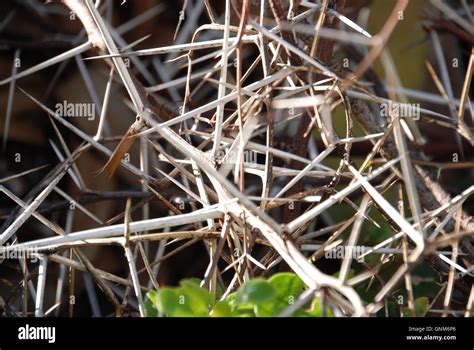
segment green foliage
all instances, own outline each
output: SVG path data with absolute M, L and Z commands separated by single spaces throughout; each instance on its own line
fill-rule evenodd
M 152 291 L 148 292 L 149 299 L 144 303 L 145 310 L 148 317 L 157 317 L 158 315 L 158 310 L 156 309 L 154 305 L 156 305 L 152 302 L 151 297 L 153 297 L 156 301 L 156 293 L 155 291 Z
M 371 224 L 366 224 L 367 228 L 366 230 L 367 234 L 366 240 L 366 244 L 371 245 L 375 245 L 387 239 L 392 236 L 393 233 L 391 229 L 388 224 L 387 224 L 383 222 L 379 225 L 382 227 L 378 228 L 376 227 Z M 380 215 L 380 214 L 375 213 L 371 213 L 371 217 L 376 217 Z M 374 218 L 374 219 L 378 221 L 382 221 Z
M 164 314 L 176 317 L 189 317 L 194 316 L 199 317 L 208 316 L 209 312 L 209 307 L 213 302 L 213 297 L 207 290 L 200 287 L 198 281 L 194 279 L 182 280 L 178 288 L 162 288 L 158 291 L 151 291 L 147 293 L 150 300 L 157 309 Z
M 334 315 L 329 307 L 326 306 L 325 310 L 325 314 L 323 314 L 323 306 L 320 299 L 319 298 L 315 299 L 312 308 L 308 311 L 309 315 L 309 316 L 318 317 L 334 317 Z
M 420 297 L 415 300 L 415 304 L 414 309 L 416 317 L 424 317 L 428 311 L 429 309 L 429 299 L 426 297 Z M 407 317 L 411 316 L 411 313 L 409 307 L 405 307 L 403 311 L 404 316 Z
M 161 288 L 157 291 L 152 290 L 147 293 L 149 299 L 145 305 L 148 317 L 157 316 L 158 312 L 164 316 L 175 317 L 270 317 L 277 316 L 296 301 L 305 288 L 303 281 L 296 275 L 292 273 L 277 273 L 268 279 L 256 278 L 245 283 L 235 292 L 230 294 L 222 300 L 218 300 L 220 292 L 216 298 L 207 290 L 199 286 L 199 280 L 189 279 L 181 281 L 179 287 L 167 287 Z M 309 317 L 334 316 L 327 306 L 323 316 L 321 301 L 317 298 L 296 310 L 292 315 L 299 317 Z

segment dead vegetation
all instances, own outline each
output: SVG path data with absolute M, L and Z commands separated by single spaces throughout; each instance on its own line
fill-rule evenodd
M 370 14 L 370 3 L 340 0 L 306 1 L 271 0 L 267 1 L 184 1 L 173 40 L 156 47 L 147 45 L 149 39 L 161 34 L 151 31 L 128 43 L 123 36 L 151 20 L 155 20 L 170 2 L 163 1 L 119 24 L 110 22 L 114 12 L 133 2 L 64 0 L 62 4 L 33 2 L 13 8 L 0 24 L 1 32 L 27 7 L 41 17 L 70 16 L 78 32 L 60 40 L 45 40 L 50 45 L 63 48 L 62 53 L 27 67 L 17 64 L 27 43 L 5 41 L 12 63 L 10 76 L 0 81 L 6 100 L 3 145 L 8 149 L 15 103 L 29 104 L 48 130 L 56 165 L 45 167 L 23 165 L 22 170 L 0 179 L 0 190 L 5 200 L 15 204 L 4 211 L 0 240 L 2 254 L 30 248 L 39 260 L 37 264 L 22 258 L 4 260 L 2 266 L 14 282 L 3 295 L 3 312 L 9 316 L 71 314 L 84 306 L 71 302 L 79 274 L 83 277 L 92 314 L 145 315 L 145 291 L 170 282 L 158 277 L 161 265 L 197 244 L 204 245 L 203 254 L 192 259 L 205 261 L 206 270 L 201 272 L 202 285 L 215 293 L 217 286 L 228 292 L 255 276 L 268 276 L 278 269 L 294 271 L 315 294 L 339 316 L 393 315 L 391 303 L 396 302 L 397 313 L 414 316 L 419 297 L 430 296 L 426 314 L 471 316 L 474 301 L 473 274 L 474 259 L 472 205 L 466 207 L 474 191 L 472 183 L 473 109 L 469 99 L 474 59 L 470 39 L 474 34 L 473 7 L 461 0 L 458 7 L 441 0 L 427 2 L 423 24 L 435 58 L 427 61 L 425 69 L 437 93 L 405 88 L 399 74 L 405 67 L 397 65 L 387 45 L 394 30 L 403 23 L 409 0 L 398 0 L 378 32 L 368 33 L 363 14 Z M 456 92 L 450 80 L 451 63 L 439 40 L 442 33 L 468 47 L 465 64 L 460 56 L 457 69 L 462 71 L 462 89 Z M 127 273 L 122 276 L 97 266 L 109 266 L 90 250 L 109 245 L 120 246 L 126 258 Z M 83 83 L 73 86 L 78 100 L 59 99 L 60 111 L 47 93 L 63 87 L 61 75 L 71 67 Z M 443 159 L 430 149 L 432 141 L 424 132 L 430 127 L 445 130 L 457 156 Z M 46 174 L 20 197 L 9 184 L 36 171 Z M 35 74 L 53 67 L 50 86 L 42 97 L 31 88 Z M 439 175 L 447 169 L 466 180 L 448 188 Z M 29 221 L 41 226 L 41 236 L 23 229 Z M 419 291 L 421 278 L 429 282 L 433 296 Z M 113 203 L 122 209 L 112 214 L 97 203 Z M 88 218 L 86 228 L 73 225 L 77 215 Z M 332 249 L 343 248 L 344 255 L 329 262 Z M 115 190 L 103 190 L 119 177 Z

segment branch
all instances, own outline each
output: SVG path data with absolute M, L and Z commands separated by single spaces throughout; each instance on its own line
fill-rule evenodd
M 316 289 L 324 287 L 331 288 L 345 296 L 352 303 L 352 314 L 358 316 L 367 314 L 360 298 L 353 288 L 343 285 L 338 279 L 323 273 L 310 263 L 292 243 L 283 239 L 281 235 L 282 229 L 269 215 L 261 210 L 235 187 L 229 180 L 216 171 L 214 166 L 202 151 L 193 147 L 184 140 L 169 127 L 158 124 L 152 112 L 143 105 L 145 97 L 137 79 L 133 79 L 131 73 L 127 70 L 121 57 L 111 57 L 137 110 L 136 111 L 139 117 L 132 127 L 142 128 L 146 125 L 150 126 L 170 144 L 174 146 L 179 152 L 193 160 L 208 176 L 219 197 L 219 205 L 228 212 L 236 219 L 240 219 L 244 215 L 248 224 L 259 230 L 272 246 L 309 287 Z M 118 51 L 109 34 L 102 18 L 90 0 L 86 0 L 86 4 L 78 1 L 66 0 L 65 4 L 74 8 L 76 13 L 86 27 L 90 40 L 96 48 L 102 49 L 106 47 L 110 54 L 116 55 Z M 100 232 L 108 228 L 94 230 Z M 239 204 L 234 200 L 238 198 Z M 138 231 L 142 231 L 143 227 L 141 227 Z M 94 21 L 89 20 L 92 16 Z
M 445 190 L 441 184 L 432 178 L 428 172 L 419 165 L 414 164 L 414 176 L 415 184 L 419 197 L 421 205 L 428 211 L 432 211 L 437 209 L 441 206 L 449 203 L 452 199 L 449 193 Z M 385 123 L 381 116 L 372 113 L 367 105 L 364 101 L 356 99 L 351 99 L 351 106 L 354 116 L 358 121 L 364 130 L 369 134 L 374 133 L 387 132 Z M 382 156 L 387 160 L 394 159 L 399 156 L 394 139 L 391 134 L 387 139 L 381 151 Z M 462 252 L 466 254 L 465 259 L 468 266 L 474 265 L 474 248 L 469 237 L 462 239 L 460 247 Z M 473 217 L 464 211 L 462 211 L 461 218 L 461 228 L 466 231 L 474 231 L 474 222 Z M 420 160 L 426 158 L 422 152 L 417 150 L 411 143 L 409 147 L 413 160 Z M 454 231 L 455 223 L 454 219 L 450 219 L 446 225 L 447 232 Z M 444 218 L 447 214 L 441 213 L 441 218 Z

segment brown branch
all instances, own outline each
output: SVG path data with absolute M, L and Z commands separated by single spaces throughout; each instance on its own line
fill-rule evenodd
M 341 90 L 345 90 L 355 82 L 357 78 L 362 76 L 370 67 L 382 51 L 389 38 L 399 21 L 398 18 L 399 14 L 404 12 L 407 6 L 408 6 L 409 0 L 397 0 L 397 3 L 393 9 L 390 16 L 380 31 L 376 36 L 379 40 L 378 44 L 373 47 L 364 59 L 356 68 L 353 74 L 344 83 Z
M 436 210 L 442 205 L 449 203 L 451 200 L 451 196 L 443 187 L 440 183 L 433 179 L 425 169 L 419 165 L 415 164 L 414 178 L 421 205 L 428 211 Z M 378 115 L 372 113 L 364 101 L 356 99 L 351 99 L 351 106 L 354 116 L 358 121 L 364 130 L 369 134 L 386 132 L 386 128 L 382 116 Z M 470 238 L 466 237 L 461 240 L 460 248 L 462 252 L 466 254 L 463 258 L 467 267 L 474 265 L 474 248 Z M 393 138 L 391 134 L 387 139 L 381 152 L 382 156 L 387 160 L 398 158 L 398 152 Z M 472 216 L 463 211 L 461 215 L 461 228 L 466 231 L 474 231 L 474 221 Z M 425 158 L 424 154 L 412 145 L 410 145 L 411 157 L 414 160 L 420 160 Z M 452 218 L 445 227 L 448 232 L 453 231 L 455 226 L 455 222 Z M 442 220 L 446 215 L 440 214 Z
M 308 131 L 312 119 L 308 113 L 304 113 L 298 126 L 291 148 L 291 152 L 299 156 L 304 157 L 307 153 L 309 139 L 312 137 L 312 133 Z M 322 64 L 328 65 L 333 55 L 334 41 L 326 38 L 321 38 L 317 48 L 317 58 Z M 296 202 L 293 209 L 291 211 L 286 205 L 283 217 L 285 223 L 290 222 L 300 215 L 301 211 L 301 203 Z M 337 11 L 338 12 L 342 12 L 345 6 L 345 0 L 331 0 L 328 7 Z M 323 23 L 324 28 L 335 29 L 339 21 L 336 17 L 326 16 L 326 17 Z M 303 184 L 301 181 L 297 183 L 289 190 L 288 195 L 293 195 L 303 191 Z M 290 169 L 302 169 L 304 165 L 301 162 L 295 161 L 290 162 Z M 309 77 L 314 81 L 317 81 L 325 78 L 324 76 L 318 74 Z

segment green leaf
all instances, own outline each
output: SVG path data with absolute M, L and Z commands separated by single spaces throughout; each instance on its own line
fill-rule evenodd
M 267 280 L 259 277 L 246 282 L 235 292 L 228 295 L 226 299 L 216 303 L 215 297 L 209 293 L 208 289 L 200 288 L 200 279 L 190 279 L 182 280 L 179 286 L 174 288 L 162 288 L 157 291 L 151 291 L 147 293 L 149 300 L 147 306 L 147 312 L 149 316 L 156 315 L 156 309 L 162 314 L 173 317 L 202 317 L 206 316 L 217 317 L 269 317 L 278 315 L 296 301 L 298 297 L 305 288 L 303 281 L 295 273 L 277 273 Z M 291 315 L 297 317 L 321 316 L 321 308 L 319 299 L 315 299 L 311 308 L 309 303 L 295 312 Z M 333 316 L 330 309 L 326 307 L 326 316 Z
M 208 309 L 209 305 L 213 304 L 214 303 L 214 299 L 210 292 L 206 289 L 201 287 L 193 281 L 186 280 L 184 280 L 180 282 L 181 287 L 181 291 L 182 290 L 186 292 L 195 299 L 200 302 L 200 304 L 206 305 L 206 309 Z
M 232 311 L 235 317 L 257 317 L 256 313 L 255 313 L 254 309 L 239 309 L 241 308 L 237 309 Z
M 167 316 L 176 317 L 187 317 L 194 316 L 193 310 L 191 309 L 189 301 L 186 303 L 186 296 L 179 292 L 177 288 L 162 288 L 157 291 L 158 296 L 156 306 L 161 312 Z
M 278 273 L 269 278 L 268 282 L 273 288 L 275 292 L 275 297 L 271 302 L 258 304 L 255 309 L 257 317 L 272 317 L 277 316 L 293 303 L 294 303 L 304 288 L 304 283 L 295 273 L 284 272 L 286 273 Z
M 211 317 L 230 317 L 234 316 L 232 309 L 227 300 L 222 300 L 217 303 L 214 307 L 210 314 Z
M 201 282 L 201 280 L 197 278 L 188 278 L 180 281 L 180 285 L 183 285 L 184 282 L 184 284 L 193 285 L 199 287 Z
M 274 275 L 268 279 L 269 284 L 275 289 L 277 297 L 283 301 L 290 304 L 294 302 L 304 289 L 305 285 L 303 281 L 294 273 L 285 272 L 283 273 L 278 273 Z
M 235 292 L 228 294 L 225 300 L 228 302 L 231 307 L 233 307 L 235 303 Z
M 157 305 L 158 301 L 158 295 L 156 290 L 151 290 L 147 292 L 147 295 L 150 301 L 153 305 Z
M 274 302 L 263 303 L 255 306 L 254 308 L 255 316 L 260 317 L 274 317 L 279 315 L 281 311 L 283 311 L 287 306 L 288 308 L 288 304 L 283 303 L 279 300 L 275 300 Z
M 415 305 L 414 309 L 416 317 L 424 317 L 428 311 L 429 309 L 429 301 L 428 297 L 420 297 L 415 300 Z M 410 309 L 406 306 L 403 310 L 403 313 L 405 317 L 410 317 L 411 315 Z
M 147 317 L 157 317 L 158 315 L 158 311 L 156 307 L 155 306 L 155 302 L 157 298 L 156 293 L 156 291 L 152 291 L 154 290 L 147 292 L 147 295 L 149 299 L 147 300 L 146 301 L 144 305 Z
M 261 278 L 255 278 L 245 283 L 235 294 L 235 301 L 234 299 L 235 306 L 242 305 L 242 306 L 249 305 L 257 305 L 269 302 L 273 300 L 276 297 L 276 293 L 273 287 L 265 280 Z
M 214 302 L 212 295 L 208 291 L 192 281 L 186 280 L 181 282 L 181 288 L 178 288 L 178 290 L 183 297 L 184 295 L 184 304 L 188 304 L 194 315 L 195 316 L 208 316 L 210 307 Z M 183 302 L 183 299 L 180 300 Z
M 157 291 L 152 291 L 148 292 L 148 296 L 152 304 L 162 313 L 167 316 L 176 317 L 200 317 L 209 316 L 209 308 L 215 302 L 212 296 L 206 289 L 199 287 L 199 280 L 183 280 L 178 288 L 161 288 Z

